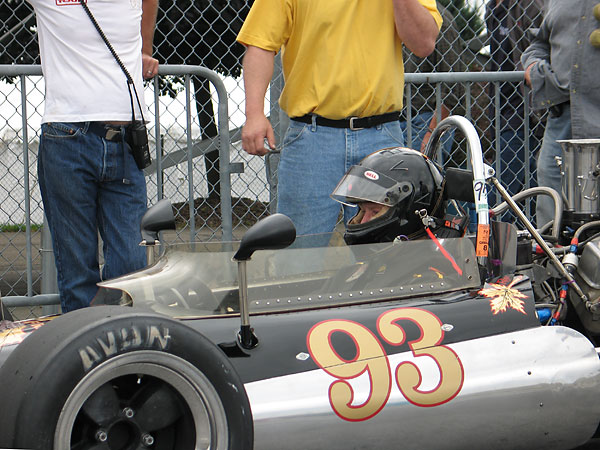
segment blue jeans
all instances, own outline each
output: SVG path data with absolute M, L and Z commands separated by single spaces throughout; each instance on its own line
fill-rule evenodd
M 499 147 L 493 139 L 492 146 L 499 154 L 498 162 L 493 164 L 496 173 L 496 177 L 507 190 L 510 194 L 514 195 L 522 190 L 525 184 L 524 137 L 524 131 L 522 128 L 517 130 L 508 126 L 500 131 Z M 493 188 L 489 193 L 490 206 L 503 201 Z
M 408 141 L 408 121 L 401 121 L 400 123 L 405 137 L 406 145 L 410 148 L 420 151 L 424 137 L 430 129 L 430 124 L 434 114 L 434 112 L 426 112 L 413 115 L 411 122 L 411 142 Z M 442 159 L 441 164 L 443 165 L 451 159 L 452 144 L 454 135 L 454 130 L 445 133 L 441 140 Z M 433 159 L 437 160 L 437 155 L 433 155 Z
M 106 140 L 100 135 L 104 126 L 98 123 L 83 122 L 79 123 L 43 123 L 39 147 L 38 172 L 40 189 L 53 243 L 62 313 L 88 306 L 98 290 L 96 284 L 103 279 L 108 279 L 145 267 L 145 251 L 139 244 L 141 240 L 140 221 L 146 210 L 146 187 L 143 172 L 137 168 L 129 148 L 123 138 L 116 142 Z M 104 266 L 100 272 L 98 253 L 98 231 L 103 241 Z
M 521 124 L 518 129 L 508 123 L 500 130 L 498 146 L 493 139 L 492 146 L 498 153 L 496 160 L 493 166 L 496 172 L 496 177 L 511 195 L 515 195 L 523 190 L 528 180 L 530 188 L 536 185 L 535 180 L 530 179 L 535 172 L 536 165 L 534 161 L 529 161 L 529 168 L 525 156 L 525 139 L 524 128 Z M 493 188 L 488 191 L 488 200 L 491 207 L 503 201 L 498 192 Z M 529 137 L 529 146 L 530 154 L 534 154 L 539 145 L 539 140 L 532 132 Z M 513 222 L 517 220 L 516 216 L 511 210 L 507 210 L 501 217 L 502 221 Z M 525 179 L 529 176 L 529 180 Z
M 526 176 L 529 176 L 535 172 L 536 166 L 534 161 L 530 162 L 528 171 L 527 169 L 527 162 L 525 159 L 525 141 L 523 128 L 516 130 L 508 126 L 500 132 L 500 165 L 499 172 L 496 173 L 503 185 L 513 196 L 524 189 L 526 185 Z M 539 145 L 539 139 L 532 134 L 529 136 L 529 144 L 530 154 L 534 154 Z M 535 182 L 530 179 L 530 186 L 534 186 Z
M 568 104 L 563 107 L 562 115 L 558 117 L 548 117 L 541 148 L 538 158 L 537 167 L 537 177 L 538 185 L 552 188 L 560 193 L 562 192 L 561 177 L 560 169 L 557 164 L 555 157 L 562 157 L 562 149 L 557 140 L 562 140 L 571 139 L 572 135 L 570 106 Z M 554 203 L 550 197 L 546 196 L 539 196 L 537 200 L 536 215 L 538 228 L 542 226 L 554 218 Z
M 340 204 L 331 198 L 330 195 L 346 172 L 372 152 L 388 147 L 402 146 L 404 142 L 400 123 L 396 121 L 357 131 L 320 126 L 290 120 L 290 124 L 284 138 L 278 170 L 278 211 L 290 217 L 296 227 L 298 235 L 307 234 L 326 233 L 334 230 L 340 210 Z M 346 223 L 356 212 L 356 208 L 344 206 L 344 219 Z

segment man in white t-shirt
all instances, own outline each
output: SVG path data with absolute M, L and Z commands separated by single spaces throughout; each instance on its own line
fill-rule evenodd
M 151 56 L 158 0 L 85 0 L 86 4 L 133 81 L 132 85 L 103 40 L 79 0 L 28 0 L 35 9 L 43 73 L 46 87 L 46 92 L 38 159 L 38 176 L 45 212 L 52 237 L 63 313 L 87 306 L 97 292 L 97 282 L 142 268 L 145 263 L 145 253 L 140 245 L 140 220 L 146 209 L 146 188 L 144 175 L 134 161 L 126 132 L 128 123 L 148 114 L 144 104 L 142 77 L 151 78 L 158 73 L 158 61 Z M 104 266 L 100 269 L 98 257 L 98 232 L 103 240 Z

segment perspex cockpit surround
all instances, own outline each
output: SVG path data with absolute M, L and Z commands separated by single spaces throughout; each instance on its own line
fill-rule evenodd
M 250 313 L 264 313 L 335 306 L 433 295 L 478 287 L 480 283 L 477 261 L 472 241 L 467 238 L 440 239 L 439 244 L 429 239 L 348 246 L 338 241 L 338 245 L 328 245 L 336 240 L 333 234 L 299 236 L 295 243 L 286 249 L 257 251 L 247 263 L 248 295 Z M 93 304 L 122 303 L 148 307 L 176 317 L 239 314 L 238 274 L 236 262 L 231 259 L 240 243 L 234 241 L 169 245 L 164 254 L 153 266 L 120 278 L 100 283 L 101 291 Z

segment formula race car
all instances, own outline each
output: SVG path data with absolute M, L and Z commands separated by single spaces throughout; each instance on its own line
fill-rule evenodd
M 93 307 L 58 316 L 23 322 L 2 322 L 0 333 L 0 448 L 75 450 L 152 449 L 420 449 L 569 449 L 591 442 L 600 422 L 600 362 L 597 349 L 600 332 L 600 201 L 598 197 L 599 142 L 565 142 L 563 168 L 580 172 L 564 174 L 566 199 L 549 188 L 534 188 L 510 197 L 483 160 L 480 143 L 472 124 L 462 117 L 452 116 L 438 124 L 425 154 L 436 152 L 443 132 L 456 128 L 466 135 L 472 171 L 443 170 L 443 202 L 456 207 L 453 216 L 435 216 L 425 208 L 417 211 L 425 238 L 348 245 L 331 235 L 297 236 L 289 218 L 275 213 L 250 228 L 240 242 L 170 244 L 164 252 L 154 252 L 160 231 L 172 225 L 172 208 L 165 199 L 149 210 L 141 224 L 144 241 L 150 247 L 148 268 L 101 284 Z M 524 215 L 518 202 L 539 194 L 551 197 L 557 206 L 554 222 L 536 229 Z M 373 169 L 356 171 L 335 191 L 347 200 L 361 177 L 384 179 L 382 172 Z M 404 180 L 383 185 L 388 199 L 414 199 L 417 186 Z M 477 215 L 476 233 L 462 233 L 465 215 L 460 202 L 473 202 Z M 486 194 L 490 185 L 505 201 L 490 211 Z M 520 225 L 492 220 L 509 209 Z M 458 233 L 436 233 L 446 227 Z

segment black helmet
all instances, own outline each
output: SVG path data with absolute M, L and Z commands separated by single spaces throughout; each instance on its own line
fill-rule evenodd
M 384 213 L 363 224 L 356 220 L 360 212 L 347 224 L 344 238 L 348 245 L 364 243 L 389 242 L 402 235 L 412 238 L 424 231 L 423 223 L 415 211 L 425 209 L 430 216 L 440 217 L 444 210 L 441 200 L 441 188 L 443 178 L 436 166 L 422 153 L 406 148 L 398 147 L 380 150 L 369 155 L 347 172 L 331 195 L 333 199 L 344 204 L 355 206 L 362 202 L 374 202 L 388 207 Z

